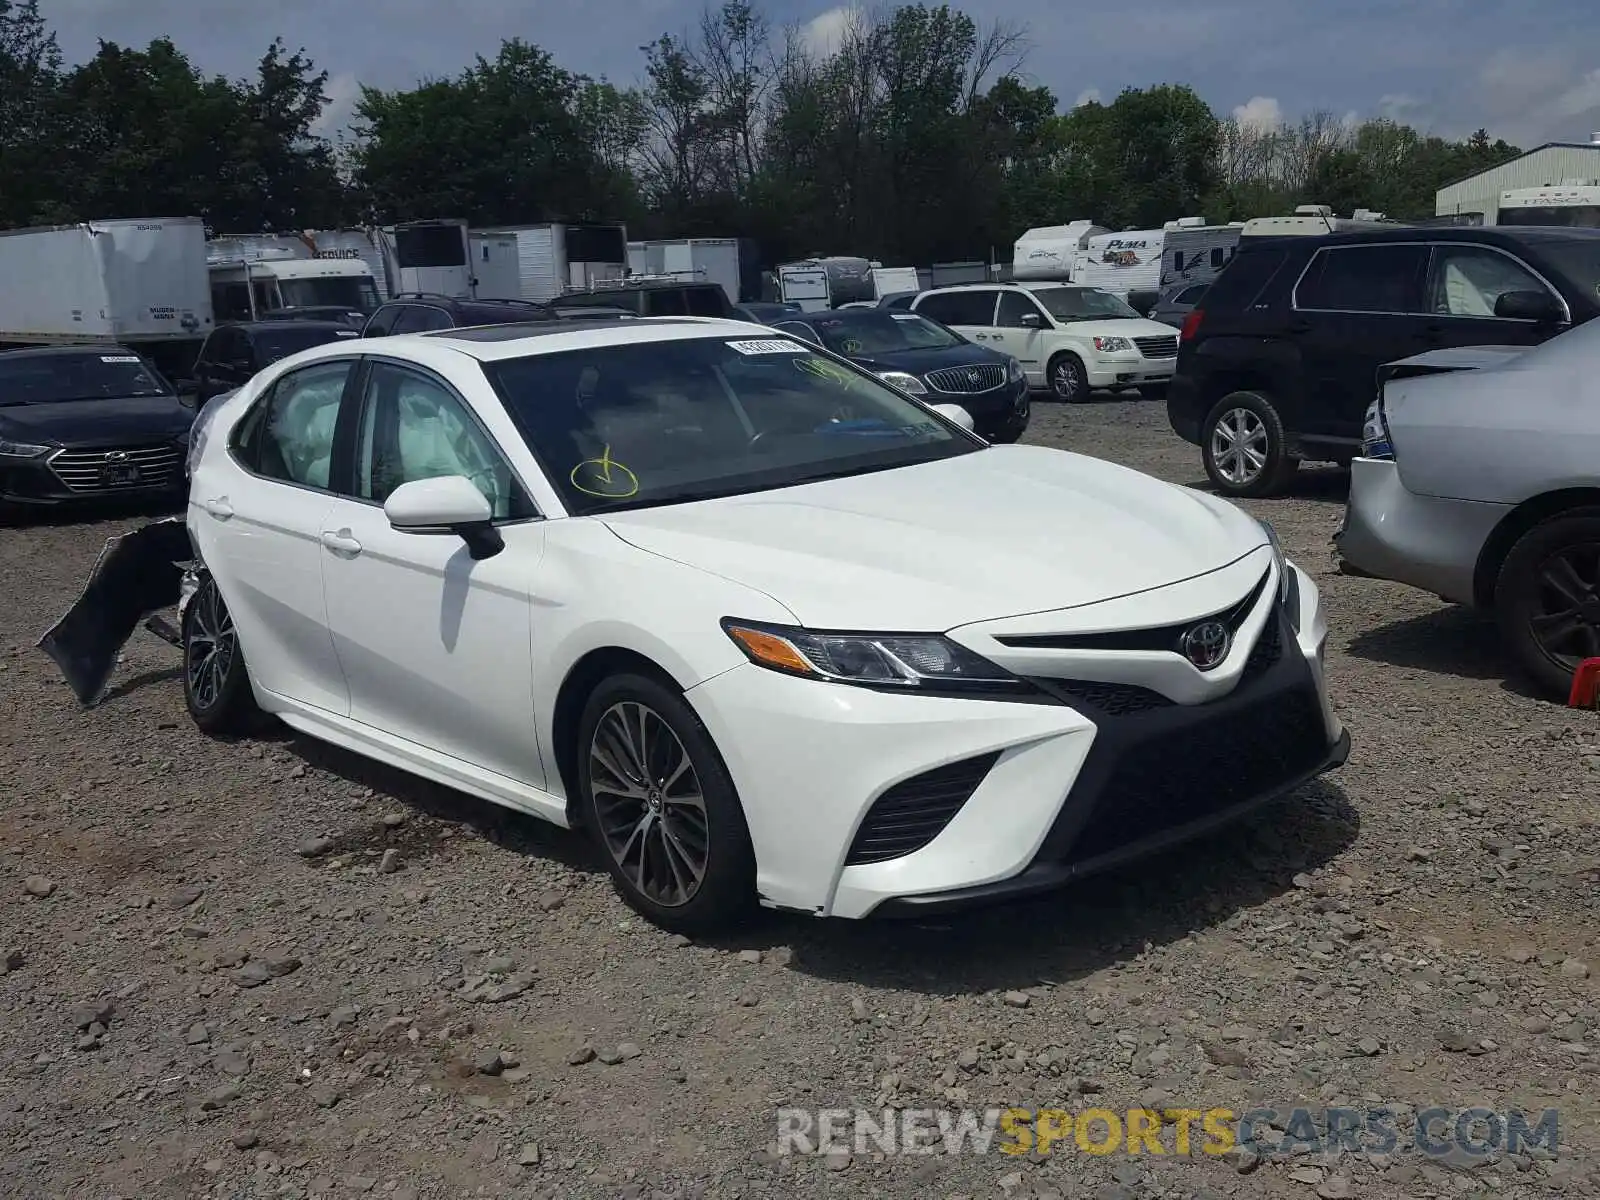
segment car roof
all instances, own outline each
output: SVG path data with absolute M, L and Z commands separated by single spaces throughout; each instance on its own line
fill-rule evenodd
M 137 355 L 137 350 L 118 344 L 72 343 L 60 345 L 29 347 L 0 351 L 0 358 L 9 361 L 36 358 L 69 357 L 98 354 L 103 355 Z
M 382 339 L 389 346 L 413 340 L 451 348 L 483 362 L 570 350 L 715 337 L 749 338 L 749 323 L 731 319 L 672 316 L 638 318 L 627 322 L 610 319 L 595 321 L 570 320 L 499 324 L 397 335 Z M 342 348 L 348 353 L 351 342 L 346 341 Z
M 342 322 L 327 320 L 307 320 L 287 320 L 219 323 L 215 328 L 220 329 L 228 328 L 239 329 L 249 333 L 262 332 L 278 333 L 287 330 L 299 330 L 351 332 L 351 325 Z
M 1352 231 L 1292 239 L 1296 242 L 1305 242 L 1311 247 L 1357 245 L 1423 241 L 1434 242 L 1455 242 L 1506 246 L 1580 242 L 1592 245 L 1600 244 L 1600 230 L 1574 227 L 1526 226 L 1402 226 L 1392 229 Z M 1261 241 L 1281 245 L 1284 238 L 1262 238 Z M 1241 239 L 1242 247 L 1258 239 Z
M 976 290 L 990 290 L 1033 291 L 1060 288 L 1085 291 L 1101 289 L 1062 281 L 1016 281 L 1012 282 L 977 283 L 942 285 L 916 293 L 919 296 L 937 293 L 954 293 Z

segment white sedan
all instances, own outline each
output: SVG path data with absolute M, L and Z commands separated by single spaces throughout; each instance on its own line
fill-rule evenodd
M 205 731 L 235 731 L 262 709 L 299 731 L 531 815 L 591 831 L 624 898 L 663 927 L 695 932 L 735 920 L 751 903 L 841 917 L 918 913 L 1043 890 L 1216 826 L 1342 762 L 1349 742 L 1328 703 L 1321 666 L 1326 627 L 1315 583 L 1285 560 L 1269 529 L 1226 502 L 1093 459 L 1041 447 L 989 446 L 958 422 L 825 351 L 735 322 L 669 317 L 627 323 L 507 325 L 330 344 L 281 361 L 205 412 L 192 439 L 188 524 L 200 567 L 183 619 L 188 707 Z

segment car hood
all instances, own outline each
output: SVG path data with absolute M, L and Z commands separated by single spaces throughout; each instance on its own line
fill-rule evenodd
M 1008 357 L 987 348 L 968 344 L 947 347 L 910 349 L 872 354 L 868 356 L 852 356 L 852 361 L 872 371 L 901 371 L 919 375 L 935 370 L 980 364 L 1006 363 Z
M 1157 321 L 1143 318 L 1117 318 L 1091 319 L 1061 321 L 1061 327 L 1066 330 L 1102 337 L 1119 336 L 1127 338 L 1170 337 L 1173 333 L 1172 327 Z
M 619 537 L 639 548 L 710 572 L 771 595 L 810 628 L 942 631 L 978 621 L 1079 606 L 1164 586 L 1217 570 L 1267 542 L 1261 525 L 1226 502 L 1107 462 L 1043 447 L 997 446 L 948 460 L 735 497 L 610 514 L 601 518 Z
M 16 440 L 85 447 L 167 441 L 180 435 L 191 425 L 195 413 L 181 405 L 173 395 L 98 399 L 0 407 L 0 432 Z

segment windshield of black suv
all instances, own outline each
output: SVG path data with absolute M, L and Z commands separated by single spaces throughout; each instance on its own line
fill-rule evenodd
M 818 316 L 809 322 L 826 348 L 848 357 L 865 357 L 897 351 L 944 348 L 961 344 L 964 340 L 947 329 L 923 317 L 909 313 L 893 313 L 876 309 Z
M 487 362 L 483 368 L 570 512 L 581 514 L 728 496 L 934 461 L 983 449 L 982 444 L 867 373 L 787 337 L 729 337 L 725 335 L 600 347 Z
M 1138 318 L 1139 314 L 1121 299 L 1109 293 L 1091 288 L 1061 286 L 1031 290 L 1031 294 L 1056 320 L 1066 322 L 1084 320 Z
M 355 330 L 300 326 L 285 321 L 280 328 L 256 331 L 254 340 L 262 367 L 294 353 L 336 340 L 352 339 L 357 335 Z
M 370 314 L 379 307 L 379 298 L 373 281 L 370 277 L 356 276 L 325 276 L 310 278 L 285 279 L 278 281 L 279 290 L 284 306 L 292 308 L 338 306 Z
M 84 353 L 0 356 L 0 407 L 173 394 L 173 388 L 157 371 L 138 356 L 125 351 L 93 349 Z

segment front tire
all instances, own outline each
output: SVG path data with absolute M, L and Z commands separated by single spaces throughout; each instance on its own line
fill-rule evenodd
M 1213 407 L 1201 427 L 1202 460 L 1208 477 L 1218 492 L 1231 497 L 1256 498 L 1282 494 L 1298 467 L 1299 461 L 1290 456 L 1283 422 L 1270 398 L 1260 392 L 1242 391 L 1227 395 Z
M 1084 403 L 1089 400 L 1091 391 L 1086 371 L 1082 362 L 1075 354 L 1062 353 L 1051 359 L 1047 367 L 1046 378 L 1054 398 L 1065 403 Z
M 707 730 L 681 693 L 646 675 L 624 674 L 605 679 L 588 698 L 579 727 L 580 793 L 585 821 L 599 846 L 615 885 L 629 906 L 662 928 L 685 934 L 703 934 L 732 926 L 747 916 L 755 900 L 755 858 L 736 788 Z
M 213 736 L 235 735 L 247 732 L 259 716 L 247 669 L 231 616 L 212 575 L 206 574 L 184 609 L 181 628 L 185 667 L 185 701 L 192 718 L 201 731 Z
M 1600 509 L 1586 508 L 1557 515 L 1530 529 L 1513 545 L 1498 573 L 1495 590 L 1495 615 L 1508 651 L 1543 694 L 1559 701 L 1568 698 L 1577 665 L 1585 658 L 1600 657 Z

